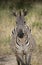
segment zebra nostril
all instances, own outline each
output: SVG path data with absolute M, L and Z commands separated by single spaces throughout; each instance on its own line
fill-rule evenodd
M 21 38 L 23 38 L 24 34 L 22 30 L 20 29 L 18 33 L 18 37 Z

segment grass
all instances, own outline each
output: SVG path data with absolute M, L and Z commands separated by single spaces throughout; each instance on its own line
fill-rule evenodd
M 5 44 L 10 43 L 10 35 L 9 37 L 4 39 L 0 40 L 0 44 L 3 44 L 1 43 Z
M 33 29 L 35 27 L 39 29 L 42 29 L 42 22 L 33 22 L 33 25 L 32 23 Z

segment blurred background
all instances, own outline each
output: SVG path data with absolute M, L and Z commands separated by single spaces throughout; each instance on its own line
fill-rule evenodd
M 31 62 L 35 65 L 42 65 L 42 0 L 0 0 L 0 56 L 5 55 L 10 55 L 11 53 L 10 44 L 9 46 L 11 38 L 11 33 L 16 24 L 15 23 L 16 19 L 15 18 L 12 14 L 12 12 L 15 8 L 18 12 L 18 10 L 23 9 L 27 9 L 28 11 L 28 13 L 26 17 L 25 18 L 27 24 L 31 29 L 32 34 L 34 37 L 36 41 L 36 43 L 38 46 L 39 54 L 37 54 L 38 60 L 37 59 L 35 56 L 35 60 L 37 61 L 33 62 Z

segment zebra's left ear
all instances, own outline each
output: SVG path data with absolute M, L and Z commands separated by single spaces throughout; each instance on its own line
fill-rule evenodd
M 15 13 L 14 11 L 13 14 L 16 18 L 17 14 L 16 11 Z
M 14 15 L 16 17 L 17 16 L 17 12 L 15 8 L 14 10 L 12 10 L 13 17 Z
M 23 12 L 24 16 L 28 15 L 27 14 L 27 9 L 24 9 Z

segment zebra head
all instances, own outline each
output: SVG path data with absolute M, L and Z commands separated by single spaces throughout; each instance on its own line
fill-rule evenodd
M 25 22 L 25 18 L 24 18 L 27 14 L 27 10 L 22 10 L 24 11 L 20 11 L 17 13 L 18 12 L 13 12 L 13 14 L 16 18 L 16 25 L 23 25 L 27 22 Z
M 16 36 L 18 36 L 16 37 L 19 40 L 22 42 L 22 38 L 24 41 L 23 41 L 23 44 L 26 41 L 27 42 L 27 39 L 28 39 L 28 34 L 30 31 L 29 27 L 26 25 L 25 16 L 27 15 L 27 11 L 26 10 L 20 11 L 17 14 L 16 12 L 13 13 L 16 18 Z M 28 32 L 28 33 L 27 32 Z M 18 37 L 18 38 L 17 37 Z M 18 42 L 19 42 L 19 41 Z
M 15 29 L 17 29 L 17 33 L 18 37 L 23 38 L 24 37 L 24 33 L 25 33 L 27 27 L 26 26 L 25 16 L 27 15 L 27 10 L 22 10 L 24 11 L 20 11 L 17 13 L 18 12 L 13 12 L 13 14 L 16 18 L 16 24 L 17 28 Z

